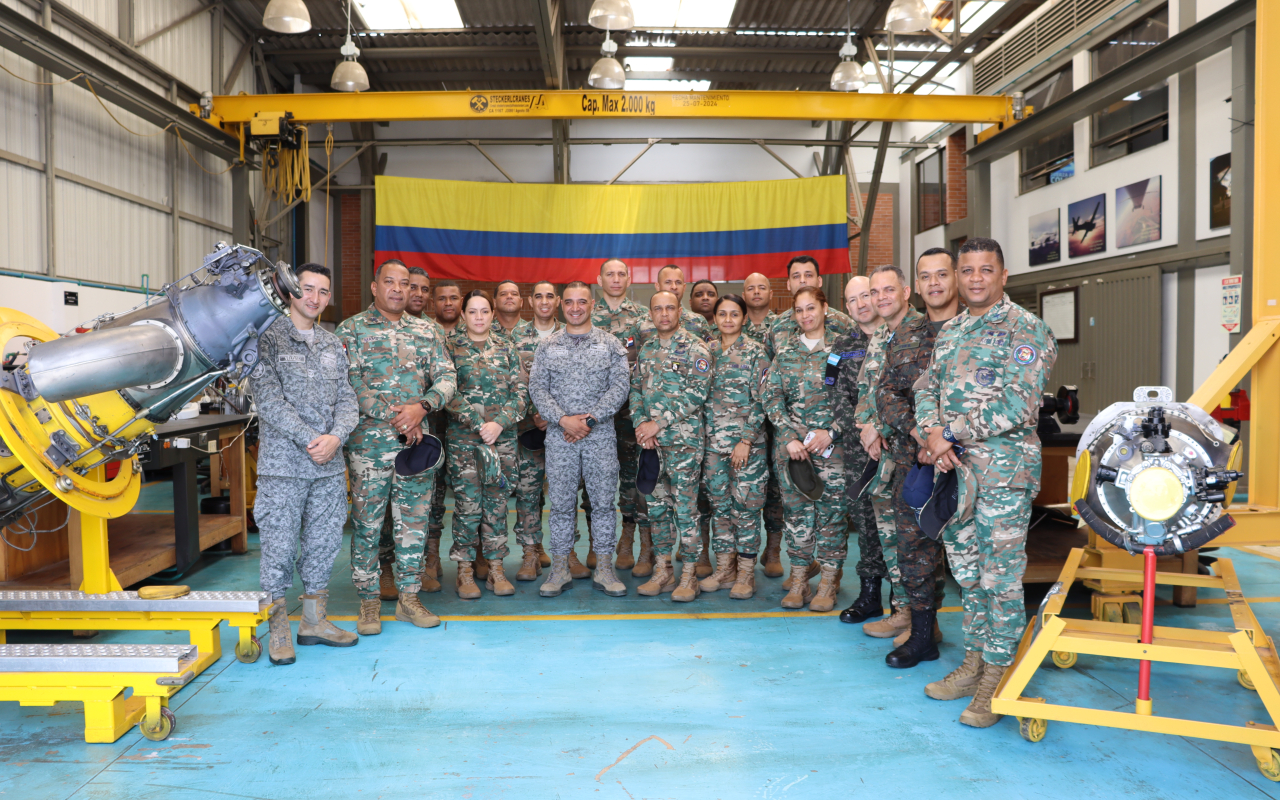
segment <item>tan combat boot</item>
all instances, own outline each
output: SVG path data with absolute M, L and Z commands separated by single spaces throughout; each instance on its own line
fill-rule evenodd
M 738 556 L 736 567 L 736 580 L 731 589 L 729 595 L 731 599 L 749 599 L 754 595 L 755 587 L 755 559 Z
M 516 575 L 516 581 L 532 581 L 541 575 L 542 570 L 539 559 L 538 546 L 534 545 L 525 545 L 523 549 L 523 559 Z
M 768 532 L 766 546 L 762 554 L 761 562 L 763 566 L 765 577 L 777 578 L 783 575 L 783 570 L 780 559 L 780 552 L 782 537 L 782 531 L 777 532 Z
M 807 575 L 808 565 L 802 565 L 792 564 L 791 567 L 789 591 L 781 601 L 782 608 L 798 609 L 803 607 L 813 599 L 813 591 L 809 584 L 809 576 Z
M 713 574 L 702 580 L 699 586 L 701 591 L 714 592 L 722 588 L 728 588 L 737 582 L 737 558 L 735 553 L 730 552 L 716 554 L 716 568 Z
M 705 578 L 711 575 L 714 570 L 711 564 L 710 557 L 710 538 L 709 527 L 704 527 L 701 534 L 701 551 L 697 560 L 696 567 L 696 574 L 698 578 Z
M 972 696 L 976 693 L 979 682 L 984 671 L 984 664 L 981 653 L 976 651 L 966 651 L 961 665 L 939 681 L 928 683 L 924 690 L 926 695 L 934 699 L 948 701 Z
M 586 568 L 594 570 L 598 563 L 597 556 L 594 550 L 594 543 L 589 543 L 588 553 L 585 562 Z
M 607 595 L 618 597 L 625 596 L 627 592 L 627 586 L 619 580 L 610 559 L 606 557 L 600 560 L 592 576 L 593 588 L 603 592 Z
M 672 591 L 672 602 L 690 602 L 697 598 L 701 592 L 697 578 L 697 564 L 685 562 L 683 566 L 679 585 Z
M 1007 668 L 984 662 L 981 676 L 971 702 L 958 718 L 962 724 L 979 728 L 989 727 L 997 723 L 1003 716 L 990 710 L 992 698 Z
M 287 614 L 286 602 L 284 598 L 278 598 L 270 604 L 268 653 L 270 662 L 276 665 L 290 665 L 296 663 L 296 657 Z
M 833 566 L 822 565 L 820 568 L 821 578 L 814 596 L 809 605 L 809 610 L 813 612 L 829 612 L 833 610 L 840 587 L 841 570 Z
M 439 553 L 440 547 L 440 537 L 429 538 L 427 540 L 423 568 L 424 578 L 430 577 L 432 580 L 439 581 L 442 575 L 440 557 Z
M 905 644 L 911 632 L 909 628 L 896 636 L 894 640 L 894 647 L 900 647 Z M 939 626 L 935 615 L 933 630 L 933 641 L 935 644 L 943 642 L 943 635 Z
M 399 595 L 394 578 L 393 564 L 389 562 L 381 562 L 380 567 L 379 587 L 380 589 L 380 599 L 385 600 L 396 600 Z
M 546 552 L 543 544 L 540 541 L 537 546 L 537 550 L 539 559 L 539 563 L 542 568 L 546 568 L 552 566 L 552 560 L 550 555 Z
M 637 593 L 644 596 L 656 596 L 666 592 L 672 592 L 676 586 L 676 580 L 672 569 L 670 556 L 659 554 L 655 556 L 653 571 L 648 581 L 637 588 Z
M 358 643 L 358 635 L 336 627 L 327 620 L 327 591 L 322 591 L 313 595 L 305 594 L 300 597 L 303 604 L 302 616 L 297 635 L 297 643 L 302 646 L 315 645 L 325 645 L 335 647 L 349 647 Z
M 456 589 L 459 599 L 478 599 L 483 595 L 476 583 L 472 562 L 459 561 L 456 582 Z
M 646 577 L 652 574 L 655 555 L 652 542 L 652 530 L 650 526 L 640 526 L 639 531 L 640 547 L 638 556 L 632 569 L 632 576 L 637 577 Z
M 539 590 L 540 596 L 547 597 L 558 596 L 564 590 L 572 587 L 572 578 L 568 566 L 568 556 L 556 555 L 552 557 L 551 572 Z
M 803 577 L 806 582 L 815 576 L 820 573 L 820 565 L 815 558 L 808 565 Z M 792 571 L 782 584 L 782 588 L 790 590 L 792 582 L 796 574 L 794 570 Z
M 488 563 L 482 555 L 472 562 L 473 569 L 473 573 L 475 580 L 482 581 L 487 579 L 488 575 Z M 481 548 L 477 547 L 477 553 L 479 554 Z
M 395 619 L 399 621 L 407 621 L 420 628 L 432 628 L 440 625 L 441 619 L 432 613 L 423 606 L 416 593 L 402 593 L 395 612 Z
M 382 600 L 375 599 L 367 600 L 361 598 L 356 630 L 359 635 L 376 635 L 381 633 L 381 622 L 380 617 Z
M 489 567 L 486 583 L 487 588 L 497 596 L 510 596 L 515 594 L 515 589 L 505 576 L 502 559 L 490 559 L 488 563 Z
M 635 523 L 623 521 L 621 531 L 616 548 L 616 557 L 614 566 L 619 569 L 631 569 L 636 562 L 633 550 L 634 540 Z
M 575 579 L 584 579 L 591 576 L 591 570 L 584 565 L 578 558 L 575 551 L 571 550 L 568 556 L 568 566 L 571 576 Z
M 868 622 L 863 624 L 862 629 L 866 635 L 876 638 L 895 638 L 903 631 L 910 631 L 911 612 L 909 606 L 903 605 L 894 609 L 893 613 L 886 618 Z

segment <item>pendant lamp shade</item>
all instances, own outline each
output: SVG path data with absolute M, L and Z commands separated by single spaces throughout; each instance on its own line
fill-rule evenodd
M 625 85 L 625 73 L 623 67 L 617 59 L 610 57 L 602 57 L 593 65 L 588 78 L 588 85 L 594 88 L 614 90 L 623 89 Z
M 634 26 L 634 13 L 628 0 L 594 0 L 588 15 L 588 21 L 594 27 L 609 30 L 627 30 Z
M 331 88 L 338 91 L 351 92 L 367 91 L 370 86 L 365 68 L 356 60 L 360 52 L 348 34 L 346 41 L 340 50 L 344 60 L 337 65 L 331 80 Z
M 888 30 L 900 33 L 925 31 L 931 26 L 931 15 L 922 0 L 893 0 L 886 15 L 885 26 Z
M 311 20 L 309 12 L 303 0 L 270 0 L 264 13 L 263 20 L 264 27 L 275 32 L 287 34 L 294 34 L 306 32 L 311 29 Z
M 833 91 L 849 92 L 856 91 L 866 86 L 866 79 L 860 66 L 852 60 L 847 60 L 841 62 L 832 73 L 830 86 Z

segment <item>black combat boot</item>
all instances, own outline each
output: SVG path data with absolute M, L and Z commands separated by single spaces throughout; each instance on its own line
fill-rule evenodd
M 889 667 L 903 669 L 916 666 L 919 662 L 937 660 L 940 656 L 933 634 L 937 611 L 931 608 L 926 611 L 912 609 L 911 622 L 911 634 L 903 645 L 890 652 L 886 657 L 886 663 Z
M 858 597 L 851 606 L 841 612 L 839 618 L 841 622 L 853 624 L 880 617 L 884 615 L 881 598 L 881 577 L 860 577 L 861 590 Z

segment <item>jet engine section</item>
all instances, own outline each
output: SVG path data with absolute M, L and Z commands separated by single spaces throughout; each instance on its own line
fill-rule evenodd
M 283 262 L 272 265 L 261 252 L 247 247 L 220 243 L 198 270 L 162 289 L 159 295 L 127 313 L 105 315 L 78 329 L 76 334 L 61 337 L 38 321 L 18 311 L 0 308 L 0 346 L 12 353 L 16 339 L 26 348 L 26 364 L 8 363 L 0 377 L 0 524 L 8 524 L 50 493 L 79 510 L 106 518 L 118 517 L 133 507 L 141 484 L 136 454 L 151 438 L 155 425 L 167 421 L 218 376 L 246 376 L 257 363 L 257 339 L 301 292 L 292 269 Z M 108 482 L 94 469 L 110 461 L 132 462 Z
M 1236 524 L 1226 512 L 1240 477 L 1241 446 L 1234 432 L 1226 429 L 1199 407 L 1173 401 L 1172 391 L 1166 387 L 1138 387 L 1133 402 L 1113 404 L 1092 420 L 1081 437 L 1071 492 L 1074 510 L 1090 529 L 1109 542 L 1134 554 L 1152 545 L 1158 555 L 1177 554 L 1200 547 Z

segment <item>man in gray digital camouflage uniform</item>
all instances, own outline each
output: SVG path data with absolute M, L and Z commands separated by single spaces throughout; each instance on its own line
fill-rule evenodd
M 330 271 L 319 264 L 304 264 L 296 270 L 302 297 L 290 299 L 290 314 L 276 320 L 259 339 L 260 362 L 251 377 L 252 393 L 261 422 L 255 514 L 261 541 L 260 583 L 271 598 L 268 653 L 272 664 L 282 665 L 296 662 L 284 595 L 293 584 L 294 561 L 303 583 L 303 611 L 298 633 L 298 645 L 355 646 L 358 636 L 333 625 L 326 619 L 327 588 L 347 516 L 346 491 L 342 447 L 358 420 L 357 400 L 347 378 L 347 359 L 341 341 L 315 322 L 330 301 Z

